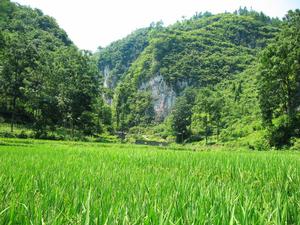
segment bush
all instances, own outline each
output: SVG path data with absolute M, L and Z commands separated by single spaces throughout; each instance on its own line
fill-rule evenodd
M 56 135 L 56 140 L 65 140 L 65 137 L 62 135 Z
M 290 145 L 291 131 L 290 127 L 285 124 L 281 124 L 281 125 L 271 128 L 268 132 L 267 138 L 269 142 L 270 146 L 273 146 L 277 148 L 281 148 L 286 145 Z
M 258 140 L 257 140 L 254 145 L 255 146 L 253 146 L 255 150 L 262 151 L 266 151 L 271 149 L 271 148 L 267 140 L 265 139 L 267 138 L 263 138 Z M 251 149 L 250 146 L 249 148 Z
M 46 131 L 37 131 L 35 132 L 34 133 L 34 138 L 37 139 L 44 139 L 44 140 L 48 139 L 48 136 Z
M 84 135 L 92 135 L 97 132 L 97 124 L 96 126 L 97 116 L 95 114 L 88 111 L 84 111 L 81 116 L 79 121 L 78 122 L 78 129 L 82 131 Z M 101 131 L 100 129 L 99 131 Z
M 203 138 L 200 134 L 194 134 L 196 135 L 192 135 L 186 140 L 187 144 L 189 142 L 198 142 L 204 139 Z
M 7 138 L 15 138 L 16 137 L 14 133 L 8 132 L 2 132 L 1 135 L 2 137 Z
M 298 138 L 292 138 L 291 141 L 292 146 L 291 146 L 290 150 L 299 151 L 300 149 L 300 139 Z
M 120 142 L 118 138 L 116 136 L 108 135 L 106 135 L 104 134 L 100 136 L 95 139 L 95 142 L 108 143 L 116 143 Z
M 27 139 L 28 137 L 28 136 L 25 131 L 20 131 L 22 132 L 17 135 L 18 138 Z

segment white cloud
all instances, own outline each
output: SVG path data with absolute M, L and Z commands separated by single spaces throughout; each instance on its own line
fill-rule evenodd
M 216 0 L 84 0 L 73 1 L 71 0 L 14 0 L 23 5 L 29 5 L 34 8 L 39 8 L 46 14 L 55 18 L 59 24 L 67 33 L 77 46 L 84 49 L 94 50 L 99 46 L 106 46 L 111 42 L 121 38 L 138 28 L 148 26 L 151 22 L 162 20 L 165 24 L 169 24 L 181 19 L 182 16 L 191 17 L 195 12 L 208 11 L 215 13 L 227 11 L 231 12 L 239 8 L 239 6 L 246 6 L 265 13 L 270 16 L 282 18 L 289 9 L 300 8 L 300 0 L 228 0 L 224 1 Z

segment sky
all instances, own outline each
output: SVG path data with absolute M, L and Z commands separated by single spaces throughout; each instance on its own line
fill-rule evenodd
M 189 18 L 197 12 L 201 12 L 208 11 L 213 13 L 232 12 L 241 6 L 253 9 L 257 11 L 262 11 L 269 16 L 282 18 L 289 9 L 293 9 L 300 8 L 300 0 L 205 0 L 14 0 L 14 2 L 40 9 L 47 15 L 54 17 L 61 28 L 65 30 L 70 38 L 79 48 L 94 51 L 100 46 L 105 47 L 110 43 L 126 36 L 136 29 L 149 26 L 151 22 L 163 21 L 164 25 L 169 25 L 185 17 Z

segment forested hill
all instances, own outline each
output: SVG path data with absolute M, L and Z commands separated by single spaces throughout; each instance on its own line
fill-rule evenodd
M 1 0 L 0 5 L 0 42 L 1 46 L 0 50 L 0 120 L 11 122 L 11 129 L 13 132 L 13 124 L 18 123 L 30 125 L 36 132 L 36 136 L 44 136 L 47 131 L 56 129 L 58 127 L 69 127 L 83 130 L 88 126 L 92 116 L 91 111 L 99 95 L 100 79 L 96 63 L 92 59 L 91 53 L 84 51 L 79 51 L 69 38 L 64 30 L 60 29 L 55 20 L 51 17 L 45 15 L 38 9 L 33 9 L 13 3 L 8 0 Z M 93 132 L 90 126 L 87 132 Z
M 163 26 L 162 22 L 154 23 L 148 27 L 139 29 L 105 48 L 99 48 L 95 54 L 78 49 L 58 25 L 54 18 L 45 15 L 39 10 L 13 3 L 8 0 L 1 0 L 0 5 L 0 125 L 11 129 L 4 131 L 0 130 L 0 136 L 84 140 L 89 139 L 96 140 L 117 141 L 117 135 L 130 142 L 141 141 L 178 142 L 182 143 L 195 142 L 201 144 L 236 144 L 258 149 L 268 149 L 272 146 L 279 147 L 300 145 L 300 72 L 300 51 L 299 38 L 300 10 L 289 11 L 283 20 L 271 18 L 261 13 L 241 8 L 233 13 L 223 13 L 215 15 L 208 12 L 195 14 L 192 18 L 181 20 L 169 26 Z M 24 127 L 16 132 L 15 124 Z
M 234 13 L 226 13 L 214 15 L 210 13 L 197 14 L 190 19 L 184 20 L 167 27 L 158 26 L 152 27 L 151 33 L 146 30 L 139 30 L 121 41 L 114 43 L 106 49 L 100 50 L 99 67 L 104 73 L 106 87 L 114 91 L 109 96 L 114 96 L 113 103 L 118 128 L 126 128 L 143 123 L 147 124 L 164 120 L 169 114 L 175 103 L 177 97 L 188 87 L 201 87 L 214 85 L 243 71 L 254 62 L 258 52 L 267 45 L 268 41 L 273 38 L 280 28 L 281 21 L 277 19 L 272 19 L 261 13 L 241 9 Z M 115 59 L 113 64 L 109 61 L 112 57 Z M 142 39 L 141 31 L 145 32 Z
M 1 13 L 0 11 L 1 26 L 1 30 L 2 36 L 9 33 L 12 37 L 12 35 L 27 36 L 23 38 L 37 39 L 38 38 L 46 44 L 48 43 L 48 46 L 52 46 L 52 49 L 58 46 L 64 45 L 68 46 L 72 45 L 72 41 L 68 37 L 65 31 L 59 28 L 54 18 L 44 15 L 42 11 L 38 9 L 33 10 L 33 9 L 13 3 L 7 0 L 3 0 L 0 5 Z
M 123 75 L 127 73 L 130 66 L 137 58 L 142 51 L 149 45 L 149 41 L 151 33 L 158 29 L 163 27 L 160 23 L 154 24 L 147 28 L 142 28 L 137 30 L 131 34 L 126 37 L 111 44 L 105 48 L 99 48 L 96 54 L 98 58 L 98 65 L 99 69 L 103 75 L 104 99 L 110 103 L 113 97 L 113 93 L 112 90 L 116 87 L 118 82 Z

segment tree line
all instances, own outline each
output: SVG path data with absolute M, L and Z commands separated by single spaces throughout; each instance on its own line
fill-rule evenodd
M 225 139 L 235 135 L 230 128 L 231 121 L 235 121 L 235 126 L 238 127 L 248 116 L 253 117 L 246 122 L 256 124 L 261 123 L 257 129 L 266 131 L 264 136 L 269 146 L 282 147 L 291 144 L 292 139 L 300 137 L 300 41 L 300 10 L 294 11 L 289 11 L 284 20 L 280 31 L 264 50 L 260 52 L 254 64 L 244 72 L 236 76 L 233 80 L 221 82 L 219 85 L 197 89 L 186 92 L 177 100 L 172 115 L 171 125 L 177 138 L 177 142 L 183 142 L 192 137 L 193 133 L 201 134 L 206 140 L 210 137 L 218 137 L 221 131 Z M 248 125 L 243 124 L 244 127 Z
M 59 127 L 64 127 L 70 129 L 73 135 L 76 130 L 88 135 L 96 132 L 100 132 L 102 121 L 99 117 L 102 113 L 101 86 L 101 78 L 93 54 L 87 51 L 78 50 L 76 46 L 71 42 L 64 31 L 59 28 L 56 22 L 53 18 L 46 16 L 39 10 L 35 10 L 12 3 L 8 1 L 1 1 L 1 11 L 2 15 L 0 40 L 1 48 L 0 101 L 0 116 L 11 123 L 11 131 L 13 132 L 15 123 L 29 124 L 35 131 L 37 137 L 44 135 L 50 130 L 54 130 Z
M 40 10 L 22 6 L 7 0 L 2 0 L 0 6 L 0 121 L 8 122 L 13 133 L 15 124 L 24 124 L 34 130 L 36 137 L 47 137 L 47 133 L 62 128 L 67 129 L 72 136 L 81 135 L 96 135 L 106 131 L 112 134 L 118 131 L 130 133 L 143 127 L 159 131 L 159 135 L 165 138 L 166 134 L 174 136 L 179 143 L 203 140 L 206 144 L 220 142 L 224 142 L 247 136 L 256 131 L 261 131 L 269 146 L 281 147 L 290 144 L 292 139 L 300 137 L 300 120 L 299 116 L 300 100 L 300 35 L 300 10 L 290 11 L 283 20 L 269 18 L 263 14 L 241 8 L 233 14 L 226 13 L 215 15 L 208 13 L 198 13 L 193 17 L 165 27 L 160 23 L 153 24 L 148 28 L 139 29 L 127 37 L 93 54 L 88 51 L 79 50 L 52 18 L 43 14 Z M 162 121 L 156 121 L 151 90 L 139 88 L 142 84 L 157 74 L 161 75 L 165 81 L 176 93 L 176 102 L 168 116 Z

